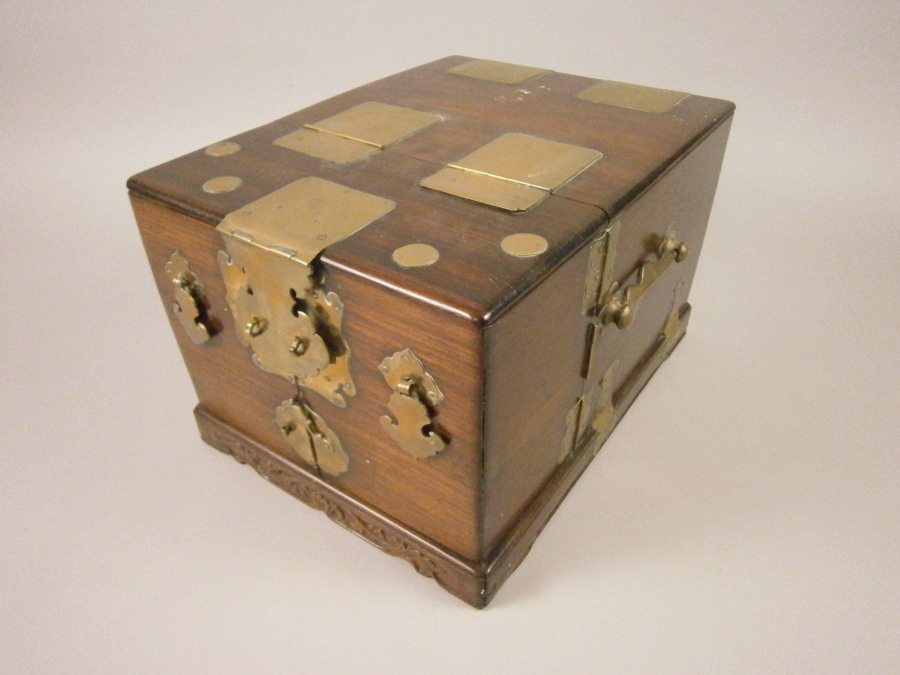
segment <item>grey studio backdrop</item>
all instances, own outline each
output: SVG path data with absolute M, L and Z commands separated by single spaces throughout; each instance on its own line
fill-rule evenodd
M 896 3 L 536 2 L 235 3 L 221 2 L 0 3 L 0 229 L 2 248 L 0 309 L 0 668 L 5 672 L 333 672 L 888 673 L 898 669 L 898 301 L 898 8 Z M 722 97 L 739 105 L 691 301 L 694 309 L 687 337 L 643 393 L 493 604 L 482 613 L 469 608 L 396 559 L 381 554 L 199 441 L 191 414 L 195 397 L 163 314 L 127 203 L 124 181 L 131 174 L 390 73 L 455 53 Z

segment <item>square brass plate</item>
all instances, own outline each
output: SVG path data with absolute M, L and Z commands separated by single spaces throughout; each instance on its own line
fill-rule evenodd
M 316 177 L 307 177 L 289 184 L 227 215 L 217 227 L 221 233 L 249 241 L 258 246 L 310 264 L 322 250 L 358 231 L 392 210 L 396 206 L 395 202 Z
M 545 69 L 487 60 L 472 60 L 449 69 L 447 72 L 452 74 L 510 85 L 515 85 L 551 71 Z
M 592 149 L 519 133 L 512 133 L 501 136 L 437 173 L 421 181 L 421 186 L 512 211 L 526 210 L 602 157 L 602 153 Z
M 647 112 L 657 113 L 664 112 L 688 96 L 689 94 L 682 92 L 630 84 L 609 80 L 603 80 L 582 91 L 575 96 L 579 99 Z
M 353 107 L 316 123 L 307 124 L 302 128 L 277 139 L 272 144 L 337 163 L 350 163 L 360 161 L 391 145 L 401 141 L 431 125 L 442 120 L 440 115 L 374 101 L 370 101 Z

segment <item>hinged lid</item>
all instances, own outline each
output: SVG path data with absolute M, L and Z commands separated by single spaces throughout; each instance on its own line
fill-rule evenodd
M 726 101 L 457 56 L 436 61 L 358 88 L 135 176 L 128 184 L 134 192 L 210 224 L 246 247 L 268 249 L 306 265 L 318 257 L 322 268 L 339 267 L 399 293 L 405 293 L 476 321 L 490 322 L 602 231 L 608 222 L 731 115 L 734 106 Z

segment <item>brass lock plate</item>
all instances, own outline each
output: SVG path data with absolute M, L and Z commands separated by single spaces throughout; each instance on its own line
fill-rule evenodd
M 440 115 L 374 101 L 370 101 L 350 108 L 338 114 L 315 123 L 305 125 L 300 129 L 276 139 L 274 145 L 336 163 L 352 163 L 361 161 L 388 147 L 405 139 L 442 120 Z
M 277 407 L 275 420 L 287 442 L 301 459 L 318 471 L 334 476 L 344 473 L 349 467 L 349 457 L 343 448 L 338 437 L 328 426 L 324 419 L 308 407 L 302 399 L 285 400 Z
M 236 335 L 241 343 L 252 350 L 254 363 L 263 370 L 282 376 L 295 384 L 318 392 L 339 407 L 346 407 L 345 395 L 355 395 L 355 390 L 349 370 L 350 351 L 342 334 L 343 305 L 336 294 L 325 289 L 322 272 L 314 267 L 314 261 L 324 248 L 358 231 L 394 208 L 395 202 L 317 178 L 309 177 L 294 182 L 226 216 L 217 228 L 223 238 L 226 250 L 218 252 L 219 262 L 226 288 L 226 298 L 232 313 Z
M 463 158 L 421 181 L 424 187 L 510 211 L 523 211 L 535 205 L 602 157 L 602 152 L 584 147 L 519 133 L 509 133 L 499 137 Z

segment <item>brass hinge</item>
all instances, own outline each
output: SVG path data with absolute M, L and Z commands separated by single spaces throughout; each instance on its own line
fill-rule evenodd
M 578 93 L 576 97 L 582 100 L 651 113 L 661 113 L 666 111 L 689 96 L 688 93 L 619 82 L 610 80 L 603 80 Z
M 519 133 L 509 133 L 499 137 L 419 182 L 424 187 L 510 211 L 523 211 L 530 208 L 602 157 L 601 151 Z
M 475 59 L 447 69 L 446 73 L 487 81 L 510 85 L 517 85 L 533 78 L 551 71 L 545 69 L 482 59 Z
M 364 160 L 386 148 L 405 139 L 442 120 L 440 115 L 374 101 L 360 104 L 319 122 L 306 124 L 300 129 L 273 140 L 274 145 L 336 163 L 352 163 Z

